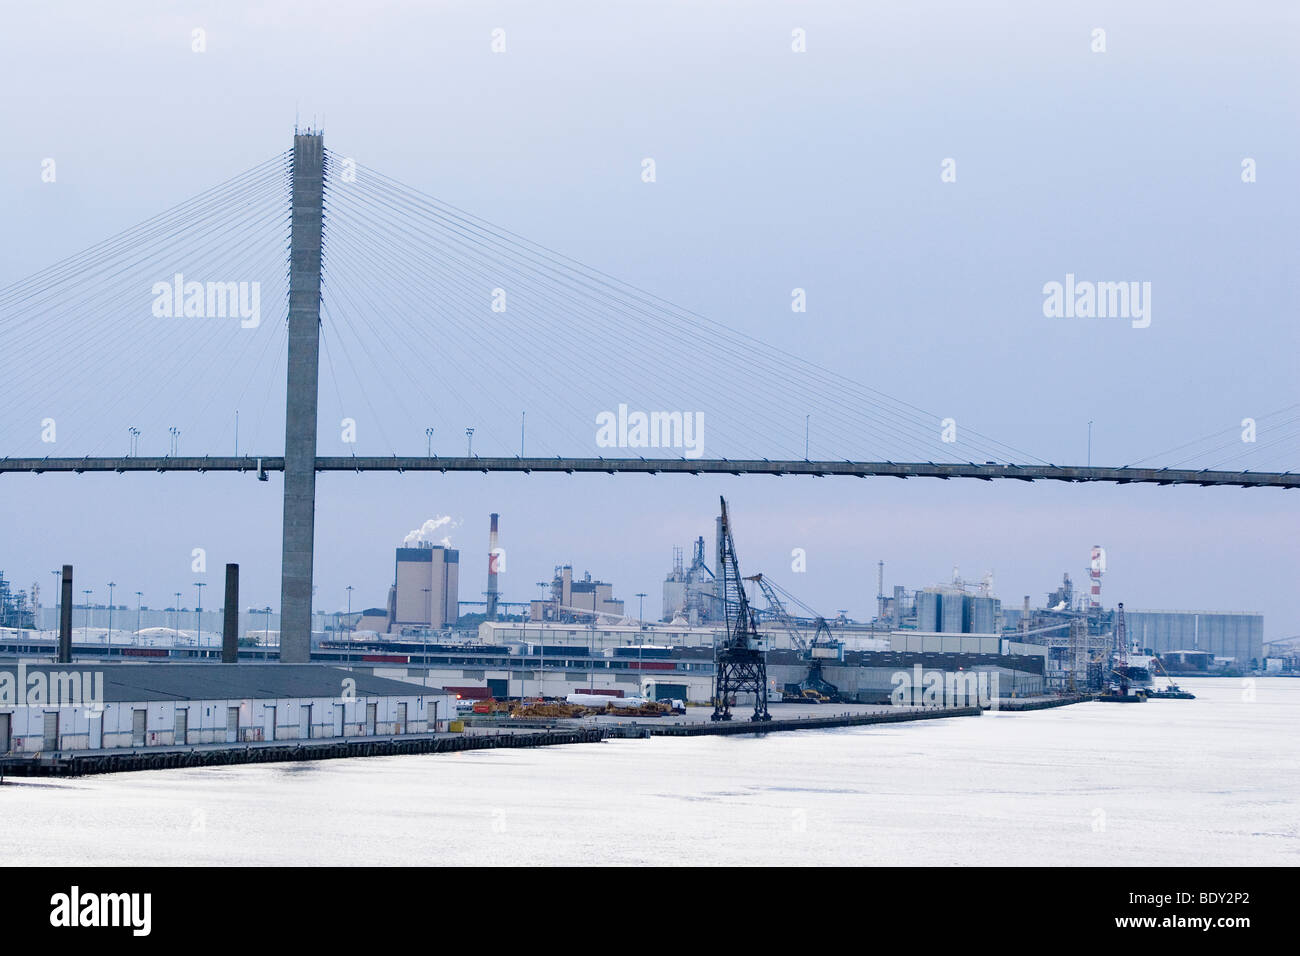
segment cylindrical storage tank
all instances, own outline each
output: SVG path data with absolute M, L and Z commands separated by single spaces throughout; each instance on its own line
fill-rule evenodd
M 996 603 L 993 598 L 982 596 L 970 596 L 969 601 L 970 611 L 968 633 L 990 634 L 995 632 L 995 623 Z
M 923 632 L 934 632 L 940 630 L 940 596 L 937 591 L 921 591 L 917 596 L 917 630 Z
M 963 630 L 963 622 L 965 614 L 965 602 L 966 596 L 958 592 L 944 592 L 940 597 L 940 611 L 941 627 L 938 629 L 945 633 L 961 634 Z

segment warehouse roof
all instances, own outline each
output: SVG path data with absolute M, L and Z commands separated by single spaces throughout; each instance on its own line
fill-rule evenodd
M 355 681 L 353 690 L 358 697 L 383 696 L 426 696 L 446 693 L 441 689 L 322 664 L 238 663 L 111 663 L 78 661 L 70 664 L 44 664 L 22 663 L 28 676 L 36 673 L 65 672 L 104 676 L 104 702 L 251 699 L 310 697 L 342 697 L 347 679 Z M 18 679 L 19 661 L 0 662 L 0 672 L 8 672 Z

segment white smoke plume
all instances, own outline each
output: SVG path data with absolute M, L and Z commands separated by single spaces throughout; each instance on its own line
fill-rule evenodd
M 451 516 L 436 516 L 425 521 L 421 527 L 408 533 L 403 540 L 403 547 L 417 547 L 422 544 L 431 545 L 439 544 L 448 548 L 452 547 L 451 538 L 444 533 L 440 538 L 438 533 L 440 529 L 452 530 L 458 526 Z

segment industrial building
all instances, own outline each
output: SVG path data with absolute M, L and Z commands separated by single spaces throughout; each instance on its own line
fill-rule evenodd
M 34 626 L 34 611 L 39 605 L 39 586 L 35 583 L 31 585 L 30 594 L 24 590 L 14 590 L 2 571 L 0 571 L 0 627 L 17 629 L 22 628 L 30 628 Z
M 822 678 L 835 688 L 842 698 L 862 703 L 884 703 L 889 701 L 898 674 L 911 672 L 919 666 L 923 671 L 988 673 L 997 676 L 997 692 L 1004 697 L 1030 696 L 1044 693 L 1047 687 L 1045 647 L 1005 643 L 999 650 L 996 637 L 984 650 L 968 645 L 958 649 L 951 643 L 941 650 L 937 643 L 929 651 L 867 652 L 846 652 L 843 660 L 823 663 L 820 669 Z M 777 651 L 768 653 L 769 695 L 779 699 L 782 687 L 802 681 L 809 672 L 808 663 L 797 651 Z M 933 636 L 934 641 L 967 641 L 971 639 Z M 918 641 L 913 635 L 909 640 Z
M 593 579 L 589 571 L 581 580 L 574 580 L 572 565 L 557 566 L 550 586 L 552 595 L 547 599 L 536 599 L 530 602 L 530 620 L 535 621 L 596 621 L 602 618 L 622 618 L 624 614 L 624 602 L 613 597 L 611 584 Z
M 998 599 L 983 594 L 971 594 L 957 588 L 926 588 L 915 595 L 915 630 L 929 633 L 998 635 L 1000 631 L 1001 603 Z
M 1162 655 L 1171 652 L 1207 652 L 1218 659 L 1231 660 L 1239 667 L 1263 666 L 1263 614 L 1239 612 L 1135 610 L 1127 612 L 1127 626 L 1130 639 L 1140 648 Z
M 454 626 L 459 618 L 459 551 L 444 546 L 420 542 L 417 546 L 397 548 L 394 585 L 390 597 L 390 630 L 398 631 L 405 626 L 440 628 Z
M 492 647 L 477 645 L 386 646 L 384 654 L 368 654 L 365 665 L 376 675 L 403 681 L 428 682 L 470 700 L 489 696 L 499 699 L 545 696 L 563 698 L 572 693 L 591 690 L 610 691 L 616 695 L 654 699 L 676 698 L 704 704 L 710 700 L 715 666 L 713 647 L 665 647 L 630 645 L 610 646 L 598 651 L 580 646 L 511 643 Z
M 526 622 L 483 622 L 478 628 L 479 643 L 492 646 L 522 643 L 564 647 L 581 647 L 600 652 L 608 648 L 643 644 L 668 647 L 713 647 L 717 628 L 683 625 L 649 625 L 642 627 L 635 623 L 611 623 L 589 624 L 530 621 Z
M 455 715 L 455 696 L 443 690 L 319 664 L 137 664 L 89 662 L 46 664 L 11 662 L 0 666 L 0 753 L 176 746 L 415 734 L 444 730 Z M 43 686 L 46 693 L 33 700 L 31 687 Z
M 684 621 L 693 626 L 720 620 L 714 574 L 704 562 L 705 538 L 699 537 L 695 542 L 692 561 L 688 569 L 684 566 L 681 548 L 674 548 L 673 567 L 663 582 L 663 600 L 661 620 L 665 622 Z

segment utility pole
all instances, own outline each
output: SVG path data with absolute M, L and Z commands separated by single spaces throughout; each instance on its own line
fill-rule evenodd
M 548 582 L 537 582 L 538 587 L 542 590 L 542 599 L 543 605 L 542 610 L 541 623 L 545 623 L 545 617 L 546 589 L 548 586 Z M 524 682 L 521 676 L 521 705 L 524 700 Z M 544 641 L 544 629 L 539 628 L 539 640 Z M 541 643 L 541 661 L 544 665 L 544 643 Z M 556 618 L 558 621 L 559 615 L 558 600 L 556 603 Z M 541 683 L 539 678 L 539 688 Z
M 133 643 L 138 644 L 141 627 L 142 593 L 142 591 L 136 591 L 137 599 L 137 626 L 135 636 Z
M 88 644 L 88 628 L 91 614 L 90 597 L 93 591 L 89 589 L 82 590 L 86 600 L 86 616 L 83 631 L 83 638 Z
M 62 573 L 60 570 L 54 570 L 50 572 L 56 577 L 55 595 L 59 595 L 61 591 Z M 56 598 L 56 612 L 61 612 L 61 598 Z M 58 626 L 58 613 L 56 613 L 55 629 L 57 630 Z
M 108 612 L 108 627 L 106 643 L 111 645 L 112 635 L 112 627 L 113 599 L 115 585 L 114 581 L 109 583 L 110 592 L 110 596 Z
M 885 604 L 884 597 L 883 584 L 884 564 L 883 560 L 878 560 L 878 606 L 877 615 L 879 620 L 883 620 Z
M 350 666 L 350 655 L 353 638 L 354 627 L 351 618 L 351 607 L 353 586 L 347 586 L 345 589 L 347 593 L 347 601 L 349 628 L 349 634 L 346 655 L 347 662 Z
M 196 646 L 201 646 L 201 591 L 205 584 L 197 581 L 195 584 L 197 591 L 198 597 L 196 605 Z
M 467 450 L 467 457 L 473 457 L 472 450 L 472 438 L 475 430 L 474 427 L 467 427 L 465 431 L 467 436 L 468 443 Z
M 434 428 L 428 426 L 425 431 L 427 442 L 426 457 L 432 457 L 432 438 L 434 434 Z
M 638 622 L 638 688 L 639 692 L 638 696 L 644 696 L 643 652 L 644 638 L 643 600 L 647 593 L 638 591 L 636 595 L 639 599 Z
M 178 643 L 179 637 L 179 625 L 180 603 L 181 592 L 175 592 L 174 619 L 174 644 Z

